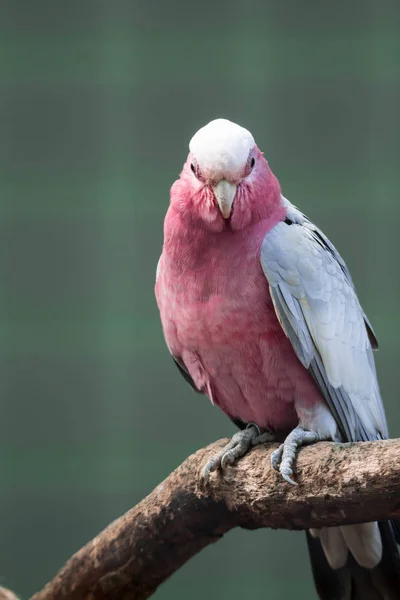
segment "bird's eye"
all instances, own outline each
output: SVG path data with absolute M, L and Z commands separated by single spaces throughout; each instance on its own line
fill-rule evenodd
M 255 159 L 253 156 L 250 163 L 250 167 L 252 170 L 255 164 Z
M 197 180 L 204 183 L 204 182 L 200 168 L 196 161 L 194 161 L 190 163 L 190 168 Z

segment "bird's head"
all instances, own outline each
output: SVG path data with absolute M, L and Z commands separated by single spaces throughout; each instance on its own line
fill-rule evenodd
M 179 180 L 171 187 L 171 202 L 176 203 L 180 211 L 187 220 L 200 222 L 213 231 L 218 232 L 226 229 L 239 230 L 268 217 L 281 206 L 281 201 L 279 184 L 269 168 L 268 164 L 257 146 L 251 133 L 242 127 L 226 119 L 216 119 L 200 129 L 191 139 L 189 147 L 190 151 Z

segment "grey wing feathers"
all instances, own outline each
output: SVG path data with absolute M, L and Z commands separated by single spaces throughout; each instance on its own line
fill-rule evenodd
M 317 242 L 325 246 L 327 250 L 331 253 L 338 263 L 346 278 L 353 288 L 354 290 L 355 287 L 349 271 L 346 264 L 335 247 L 320 229 L 315 226 L 307 217 L 285 198 L 282 197 L 283 202 L 287 208 L 287 216 L 290 221 L 302 225 L 311 231 L 312 231 Z M 373 349 L 378 349 L 378 342 L 371 324 L 365 313 L 362 310 L 363 317 L 366 324 L 369 339 Z
M 195 392 L 199 393 L 203 393 L 201 389 L 200 391 L 196 386 L 185 364 L 181 358 L 173 355 L 171 353 L 172 359 L 173 357 L 174 362 L 182 376 Z
M 290 340 L 299 359 L 310 372 L 326 400 L 337 422 L 343 440 L 354 441 L 388 437 L 387 427 L 376 376 L 372 347 L 377 345 L 375 336 L 358 300 L 351 277 L 345 264 L 334 247 L 321 232 L 285 199 L 288 209 L 286 222 L 280 223 L 267 234 L 261 247 L 261 264 L 268 281 L 276 313 L 283 329 Z

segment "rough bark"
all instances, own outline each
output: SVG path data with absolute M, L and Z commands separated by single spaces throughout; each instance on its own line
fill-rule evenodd
M 149 597 L 157 587 L 191 557 L 207 545 L 216 541 L 232 528 L 238 526 L 249 529 L 264 527 L 295 529 L 395 518 L 400 518 L 400 440 L 349 444 L 321 443 L 301 450 L 298 460 L 297 487 L 288 485 L 270 467 L 269 456 L 275 445 L 262 446 L 254 449 L 234 466 L 227 469 L 223 476 L 219 473 L 212 474 L 210 483 L 205 490 L 199 487 L 199 472 L 205 463 L 227 440 L 220 440 L 191 456 L 145 499 L 109 526 L 93 540 L 71 557 L 65 566 L 45 588 L 33 596 L 32 600 L 141 600 Z

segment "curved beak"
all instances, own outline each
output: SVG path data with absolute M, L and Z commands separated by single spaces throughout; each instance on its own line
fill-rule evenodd
M 237 190 L 237 186 L 223 179 L 214 186 L 212 186 L 213 191 L 222 215 L 224 219 L 228 219 L 231 213 L 233 204 Z

